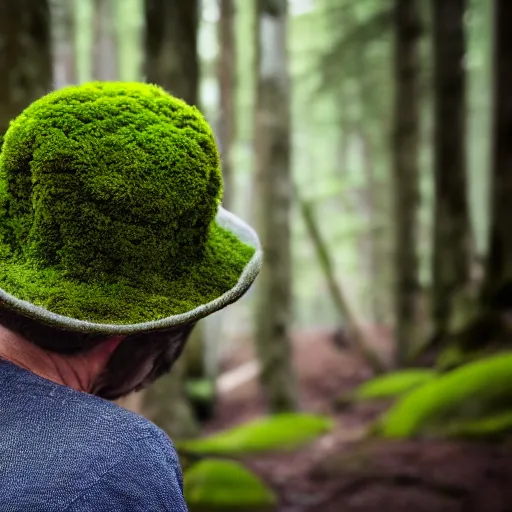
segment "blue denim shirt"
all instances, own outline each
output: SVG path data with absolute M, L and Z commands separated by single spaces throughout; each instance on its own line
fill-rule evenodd
M 187 512 L 183 496 L 181 471 L 177 455 L 167 435 L 146 419 L 105 400 L 54 383 L 5 361 L 0 361 L 0 512 Z

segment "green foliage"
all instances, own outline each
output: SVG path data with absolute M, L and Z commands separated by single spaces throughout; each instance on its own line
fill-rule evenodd
M 215 388 L 214 384 L 211 379 L 205 378 L 199 379 L 193 379 L 187 380 L 186 385 L 186 390 L 187 394 L 192 400 L 203 401 L 212 399 L 215 393 Z
M 484 438 L 498 438 L 505 434 L 509 434 L 512 430 L 512 411 L 506 411 L 496 414 L 472 420 L 468 420 L 452 423 L 447 430 L 446 435 L 452 437 L 475 438 L 479 439 Z
M 408 369 L 379 376 L 364 383 L 355 390 L 353 396 L 353 400 L 366 400 L 390 398 L 398 396 L 410 391 L 433 380 L 437 375 L 434 371 L 425 369 Z
M 79 319 L 107 323 L 133 323 L 155 320 L 190 310 L 221 295 L 234 285 L 254 251 L 213 221 L 223 192 L 218 153 L 212 131 L 199 111 L 154 85 L 135 83 L 95 83 L 59 89 L 31 104 L 8 128 L 0 157 L 0 286 L 13 295 L 54 312 Z
M 233 456 L 279 450 L 289 450 L 297 448 L 312 441 L 319 436 L 329 431 L 332 427 L 332 419 L 325 417 L 308 414 L 284 413 L 251 422 L 206 438 L 182 442 L 177 444 L 178 449 L 199 454 Z
M 381 41 L 389 35 L 392 27 L 392 12 L 386 0 L 384 5 L 363 17 L 356 18 L 348 6 L 334 13 L 334 19 L 338 18 L 344 22 L 351 21 L 345 31 L 338 31 L 337 37 L 321 61 L 320 70 L 324 77 L 323 87 L 331 89 L 339 85 L 339 79 L 346 77 L 348 73 L 358 76 L 361 71 L 360 53 L 377 41 Z
M 473 428 L 478 425 L 482 428 L 496 428 L 496 424 L 503 421 L 502 411 L 510 411 L 512 407 L 512 353 L 508 352 L 495 355 L 482 360 L 476 361 L 456 369 L 437 378 L 404 396 L 386 413 L 376 426 L 376 431 L 387 437 L 408 437 L 416 435 L 431 435 L 435 436 L 454 435 L 461 430 Z M 491 418 L 487 424 L 485 419 L 480 423 L 481 418 Z
M 216 511 L 264 511 L 273 510 L 276 502 L 276 498 L 273 492 L 254 474 L 238 463 L 232 461 L 214 460 L 203 460 L 194 465 L 184 473 L 184 492 L 186 500 L 191 512 Z
M 440 353 L 436 362 L 436 367 L 441 371 L 446 371 L 460 366 L 468 362 L 474 358 L 473 355 L 465 353 L 457 344 L 453 343 L 449 345 Z

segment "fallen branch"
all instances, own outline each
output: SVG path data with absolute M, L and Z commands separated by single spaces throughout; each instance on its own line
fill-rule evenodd
M 306 201 L 302 199 L 296 186 L 294 186 L 294 196 L 299 206 L 307 229 L 315 248 L 320 265 L 326 279 L 332 299 L 339 313 L 347 322 L 351 335 L 349 338 L 355 350 L 360 354 L 376 373 L 382 373 L 386 371 L 386 366 L 375 350 L 370 347 L 369 336 L 364 330 L 361 323 L 343 291 L 343 289 L 335 275 L 331 258 L 329 252 L 318 227 L 311 205 Z

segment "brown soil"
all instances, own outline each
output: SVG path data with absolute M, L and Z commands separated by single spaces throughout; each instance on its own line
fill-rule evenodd
M 334 347 L 329 332 L 313 332 L 295 336 L 295 363 L 299 374 L 303 409 L 332 415 L 336 422 L 335 430 L 304 449 L 291 453 L 247 458 L 246 463 L 277 491 L 280 501 L 278 512 L 512 512 L 512 465 L 510 447 L 489 444 L 433 441 L 369 441 L 362 438 L 366 427 L 383 406 L 368 405 L 351 408 L 340 412 L 334 409 L 333 402 L 336 397 L 352 388 L 370 375 L 368 368 L 357 358 Z M 255 380 L 220 398 L 215 418 L 205 427 L 208 433 L 238 424 L 264 413 L 263 400 Z M 251 358 L 251 349 L 243 346 L 225 366 L 231 367 Z

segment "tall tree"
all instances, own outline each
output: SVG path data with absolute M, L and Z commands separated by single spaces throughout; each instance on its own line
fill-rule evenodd
M 145 73 L 147 81 L 158 84 L 174 95 L 181 98 L 190 104 L 198 105 L 199 66 L 197 52 L 198 0 L 181 1 L 177 0 L 145 0 L 145 17 L 146 25 L 145 48 L 146 52 Z
M 471 227 L 469 213 L 466 168 L 466 85 L 464 63 L 465 50 L 464 17 L 466 10 L 466 0 L 433 0 L 433 9 L 434 97 L 435 112 L 434 119 L 434 161 L 435 195 L 432 302 L 436 336 L 438 340 L 442 339 L 448 329 L 456 295 L 464 292 L 470 279 L 471 239 Z
M 220 52 L 218 64 L 218 72 L 220 88 L 220 128 L 219 132 L 224 183 L 224 194 L 223 203 L 225 207 L 229 209 L 232 203 L 233 185 L 232 151 L 235 138 L 235 97 L 236 75 L 236 61 L 234 27 L 235 11 L 234 0 L 220 0 L 220 19 L 218 25 Z
M 512 97 L 509 92 L 512 85 L 512 37 L 509 32 L 512 21 L 512 3 L 506 0 L 494 0 L 494 100 L 492 150 L 491 216 L 489 251 L 486 268 L 486 276 L 484 290 L 484 300 L 509 309 L 512 305 L 512 232 L 510 228 L 512 220 L 512 148 L 510 139 L 512 132 Z
M 1 0 L 0 6 L 0 136 L 4 134 L 8 127 L 9 121 L 15 117 L 29 104 L 52 89 L 52 68 L 51 45 L 50 14 L 49 4 L 47 0 Z
M 145 0 L 145 19 L 146 23 L 145 42 L 145 73 L 147 81 L 161 86 L 174 95 L 183 99 L 189 104 L 198 105 L 199 69 L 197 51 L 198 7 L 197 1 L 165 0 Z M 143 409 L 158 425 L 175 438 L 193 437 L 198 431 L 198 426 L 185 390 L 185 377 L 187 366 L 186 357 L 190 350 L 202 352 L 202 337 L 197 334 L 201 332 L 196 326 L 183 355 L 174 366 L 172 372 L 152 385 L 146 392 Z
M 118 69 L 116 39 L 115 35 L 114 10 L 113 0 L 94 0 L 94 32 L 93 55 L 93 78 L 97 80 L 111 81 L 118 79 Z
M 397 362 L 400 366 L 407 361 L 410 349 L 419 344 L 421 332 L 420 317 L 422 296 L 419 279 L 418 237 L 419 185 L 419 97 L 419 64 L 420 60 L 419 49 L 421 26 L 419 0 L 395 0 L 394 10 L 395 32 L 395 80 L 393 161 L 395 198 L 395 308 L 396 324 Z
M 292 350 L 289 330 L 290 328 L 292 303 L 291 284 L 290 210 L 292 190 L 290 159 L 290 86 L 286 43 L 287 25 L 287 0 L 256 0 L 256 68 L 257 84 L 255 114 L 255 172 L 258 177 L 259 204 L 258 209 L 258 224 L 266 257 L 266 261 L 259 282 L 259 294 L 256 318 L 256 339 L 261 367 L 260 377 L 271 413 L 296 409 L 298 405 L 297 385 L 292 365 Z
M 69 84 L 76 83 L 77 78 L 76 67 L 75 28 L 74 2 L 70 2 L 65 0 L 53 0 L 50 5 L 51 11 L 53 38 L 53 62 L 55 89 Z

